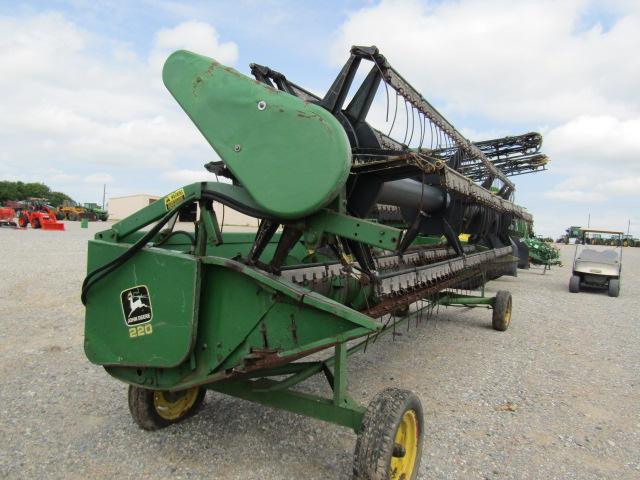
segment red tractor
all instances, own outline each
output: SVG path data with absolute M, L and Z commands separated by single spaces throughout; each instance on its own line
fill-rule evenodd
M 51 206 L 45 203 L 47 199 L 31 198 L 25 203 L 26 207 L 20 210 L 18 214 L 18 226 L 25 229 L 30 223 L 33 229 L 40 228 L 44 230 L 65 230 L 64 223 L 58 221 L 56 215 L 55 209 Z
M 0 227 L 16 227 L 17 225 L 15 221 L 16 213 L 14 209 L 10 207 L 4 206 L 6 207 L 0 207 Z

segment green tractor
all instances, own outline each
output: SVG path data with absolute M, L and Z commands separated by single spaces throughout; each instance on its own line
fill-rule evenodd
M 622 240 L 621 238 L 622 246 L 627 247 L 633 247 L 640 246 L 640 242 L 639 240 L 634 238 L 632 235 L 626 234 L 627 235 L 622 235 Z
M 102 209 L 98 204 L 94 203 L 84 203 L 83 206 L 85 210 L 84 217 L 91 221 L 101 220 L 102 221 L 106 221 L 109 215 L 107 211 Z
M 604 243 L 604 239 L 601 234 L 593 234 L 593 238 L 590 239 L 591 244 L 596 245 L 603 245 Z
M 570 227 L 566 229 L 566 232 L 564 236 L 564 243 L 567 244 L 574 244 L 579 237 L 580 235 L 580 231 L 581 227 L 579 226 L 570 226 Z

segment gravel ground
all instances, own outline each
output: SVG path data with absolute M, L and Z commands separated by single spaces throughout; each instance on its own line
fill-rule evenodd
M 520 272 L 518 278 L 503 278 L 489 284 L 488 291 L 509 290 L 515 295 L 512 327 L 504 334 L 491 330 L 488 310 L 443 309 L 438 317 L 392 341 L 386 338 L 365 354 L 355 355 L 349 366 L 352 396 L 366 404 L 384 387 L 396 386 L 413 390 L 422 398 L 426 421 L 426 442 L 420 478 L 453 479 L 640 479 L 640 329 L 638 325 L 640 249 L 625 249 L 622 295 L 615 300 L 602 292 L 570 294 L 567 289 L 572 248 L 563 246 L 562 256 L 567 266 L 545 273 L 536 268 Z M 0 365 L 2 376 L 0 395 L 0 478 L 188 478 L 265 479 L 349 479 L 356 435 L 346 429 L 209 392 L 203 412 L 183 423 L 152 434 L 138 429 L 130 419 L 126 401 L 126 387 L 86 360 L 83 353 L 83 309 L 78 297 L 86 260 L 86 239 L 105 224 L 94 224 L 82 231 L 77 223 L 67 222 L 67 232 L 0 230 L 0 242 L 3 252 L 3 274 L 0 278 Z M 312 378 L 305 387 L 318 392 L 326 387 Z

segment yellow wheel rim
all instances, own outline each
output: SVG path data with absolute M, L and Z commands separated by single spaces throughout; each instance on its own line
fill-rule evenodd
M 404 414 L 396 433 L 394 441 L 396 445 L 394 451 L 399 446 L 404 454 L 403 456 L 392 456 L 391 461 L 391 474 L 390 478 L 393 480 L 410 480 L 412 477 L 417 457 L 419 438 L 419 427 L 416 413 L 412 410 L 408 410 Z
M 510 299 L 508 300 L 504 315 L 504 321 L 507 326 L 510 322 L 512 309 L 512 300 Z
M 199 390 L 198 386 L 190 389 L 178 392 L 169 392 L 155 391 L 153 399 L 154 403 L 154 407 L 159 416 L 167 420 L 176 420 L 184 416 L 194 405 L 198 396 Z

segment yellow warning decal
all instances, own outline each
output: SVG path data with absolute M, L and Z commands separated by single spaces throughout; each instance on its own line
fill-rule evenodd
M 165 205 L 167 210 L 171 210 L 184 200 L 186 195 L 184 190 L 185 189 L 181 188 L 169 194 L 165 198 Z

